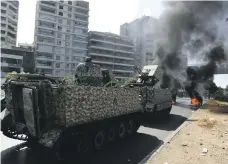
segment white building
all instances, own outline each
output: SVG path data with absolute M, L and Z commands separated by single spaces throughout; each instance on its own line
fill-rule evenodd
M 1 47 L 7 47 L 16 46 L 17 36 L 18 18 L 19 2 L 15 0 L 13 1 L 1 1 L 1 38 Z
M 124 24 L 120 26 L 120 36 L 122 36 L 133 40 L 134 41 L 135 51 L 135 64 L 140 68 L 141 68 L 146 65 L 151 64 L 154 59 L 153 50 L 153 39 L 155 30 L 157 23 L 158 20 L 152 17 L 148 16 L 144 16 L 140 18 L 133 21 L 129 23 L 124 23 Z
M 89 31 L 89 49 L 88 56 L 91 56 L 93 63 L 99 64 L 100 65 L 102 69 L 107 69 L 112 70 L 116 78 L 121 78 L 130 77 L 132 76 L 134 72 L 133 68 L 134 64 L 134 52 L 133 48 L 134 48 L 133 42 L 128 39 L 115 34 L 102 32 L 93 31 Z
M 77 63 L 84 61 L 84 57 L 87 55 L 88 33 L 89 2 L 83 1 L 37 1 L 36 11 L 34 44 L 36 52 L 36 67 L 38 71 L 43 70 L 47 74 L 49 74 L 55 77 L 61 77 L 69 75 L 74 73 Z

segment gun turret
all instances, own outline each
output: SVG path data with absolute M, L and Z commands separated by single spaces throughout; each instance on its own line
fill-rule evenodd
M 164 71 L 157 65 L 146 65 L 148 66 L 144 66 L 139 76 L 138 82 L 150 85 L 155 85 L 158 81 L 162 80 L 162 75 L 163 77 Z

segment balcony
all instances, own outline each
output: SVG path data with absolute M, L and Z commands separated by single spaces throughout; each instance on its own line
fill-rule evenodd
M 5 58 L 14 59 L 22 60 L 23 58 L 23 56 L 16 55 L 6 54 L 2 53 L 1 56 L 1 58 Z
M 89 40 L 94 41 L 101 42 L 111 44 L 117 45 L 125 47 L 135 48 L 133 47 L 135 46 L 126 44 L 118 43 L 113 40 L 113 42 L 102 39 L 92 38 Z
M 89 53 L 93 56 L 95 56 L 106 57 L 120 59 L 122 59 L 134 61 L 134 59 L 133 58 L 129 58 L 117 56 L 116 57 L 114 53 L 114 55 L 112 54 L 113 55 L 102 54 L 98 53 L 100 54 L 96 53 Z
M 56 61 L 54 59 L 44 56 L 40 56 L 35 58 L 37 59 L 35 60 L 46 61 Z
M 54 14 L 55 16 L 56 12 L 55 8 L 53 8 L 47 5 L 41 4 L 40 5 L 40 11 L 46 13 L 50 14 Z
M 104 64 L 113 65 L 126 66 L 133 67 L 134 65 L 125 64 L 121 63 L 118 63 L 106 61 L 102 61 L 94 59 L 93 60 L 94 63 L 98 63 L 99 65 L 99 63 Z
M 41 4 L 49 7 L 56 7 L 56 2 L 48 1 L 40 1 Z
M 133 52 L 121 50 L 117 49 L 107 48 L 101 45 L 102 46 L 97 46 L 91 45 L 90 48 L 97 49 L 108 50 L 109 51 L 116 52 L 120 52 L 129 54 L 133 54 L 135 52 L 131 51 Z
M 48 65 L 37 64 L 36 67 L 36 68 L 47 69 L 53 69 L 52 66 Z
M 8 63 L 4 62 L 1 62 L 1 67 L 8 67 Z
M 6 67 L 17 68 L 21 68 L 22 66 L 22 64 L 15 64 L 11 63 L 1 62 L 1 67 Z

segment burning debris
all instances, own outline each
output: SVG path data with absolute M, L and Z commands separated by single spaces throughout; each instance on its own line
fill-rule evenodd
M 163 67 L 166 73 L 163 79 L 163 85 L 171 88 L 175 88 L 175 85 L 180 85 L 185 88 L 193 103 L 197 100 L 197 104 L 202 104 L 201 90 L 198 89 L 201 83 L 205 83 L 209 80 L 213 79 L 218 64 L 227 59 L 228 41 L 225 34 L 228 29 L 227 18 L 228 11 L 226 9 L 228 2 L 223 1 L 219 2 L 215 1 L 211 2 L 184 1 L 172 2 L 165 2 L 166 10 L 160 17 L 159 28 L 157 28 L 155 39 L 155 48 L 154 53 L 157 57 L 156 62 L 159 62 Z M 192 68 L 188 67 L 188 59 L 195 59 L 200 62 L 206 62 L 205 65 L 196 70 Z

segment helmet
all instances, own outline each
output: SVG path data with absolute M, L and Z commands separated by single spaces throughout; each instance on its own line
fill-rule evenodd
M 92 58 L 90 57 L 86 57 L 85 60 L 85 62 L 91 62 L 92 60 Z

